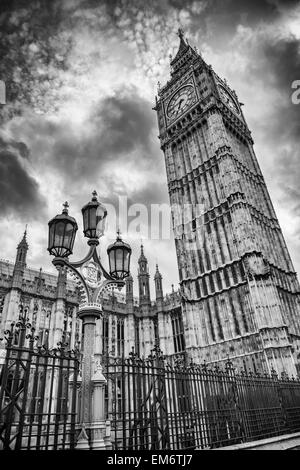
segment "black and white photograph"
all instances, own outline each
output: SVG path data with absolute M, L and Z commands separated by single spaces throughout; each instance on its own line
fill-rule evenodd
M 154 465 L 192 468 L 201 450 L 300 450 L 300 261 L 300 2 L 289 0 L 0 0 L 0 451 L 74 451 L 75 455 L 97 455 L 103 463 L 141 469 Z

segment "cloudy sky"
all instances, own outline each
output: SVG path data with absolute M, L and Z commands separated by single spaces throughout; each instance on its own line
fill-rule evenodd
M 156 117 L 153 109 L 158 80 L 163 85 L 169 77 L 169 54 L 175 54 L 178 46 L 177 28 L 182 27 L 191 44 L 195 46 L 221 77 L 225 77 L 245 105 L 244 112 L 255 142 L 255 150 L 264 175 L 296 269 L 300 273 L 299 237 L 300 233 L 300 106 L 292 103 L 292 82 L 300 79 L 300 2 L 283 0 L 216 0 L 188 1 L 166 0 L 149 1 L 129 0 L 50 0 L 1 0 L 0 5 L 0 79 L 5 81 L 7 89 L 7 103 L 0 108 L 0 258 L 14 260 L 17 245 L 27 223 L 30 248 L 28 266 L 53 270 L 47 250 L 47 221 L 61 211 L 61 203 L 68 199 L 71 214 L 80 224 L 74 256 L 83 255 L 84 241 L 81 230 L 81 207 L 89 200 L 92 190 L 96 189 L 104 203 L 117 205 L 119 196 L 128 196 L 128 205 L 168 203 L 168 198 L 163 155 L 159 147 Z M 157 261 L 164 278 L 165 291 L 169 291 L 172 282 L 178 284 L 174 240 L 148 240 L 144 234 L 128 233 L 127 238 L 133 249 L 132 273 L 136 274 L 136 262 L 142 237 L 152 276 Z M 113 236 L 111 226 L 103 240 L 102 258 L 106 264 L 105 248 Z

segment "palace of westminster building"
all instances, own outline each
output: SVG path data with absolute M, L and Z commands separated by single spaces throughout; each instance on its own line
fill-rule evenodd
M 194 211 L 189 220 L 173 219 L 173 232 L 182 234 L 175 238 L 180 284 L 180 290 L 164 296 L 161 275 L 157 267 L 154 276 L 156 301 L 150 299 L 150 277 L 147 260 L 142 246 L 138 264 L 139 298 L 133 297 L 133 276 L 127 277 L 123 295 L 118 292 L 106 294 L 103 300 L 103 317 L 97 321 L 95 355 L 126 356 L 134 349 L 140 356 L 147 357 L 157 343 L 165 356 L 184 355 L 188 361 L 222 366 L 230 358 L 236 368 L 269 373 L 273 369 L 293 375 L 300 374 L 300 290 L 299 283 L 262 174 L 253 149 L 253 141 L 235 92 L 228 86 L 187 42 L 179 29 L 180 44 L 177 54 L 171 61 L 171 79 L 159 90 L 154 109 L 157 113 L 160 143 L 165 159 L 168 187 L 171 206 L 189 204 L 193 207 L 204 207 L 201 212 Z M 68 279 L 64 270 L 57 276 L 26 267 L 28 245 L 25 234 L 18 246 L 15 263 L 0 261 L 0 336 L 18 317 L 20 305 L 27 308 L 30 321 L 35 327 L 40 343 L 53 347 L 63 338 L 72 349 L 81 339 L 81 320 L 77 319 L 78 291 L 74 282 Z M 0 361 L 4 355 L 4 341 L 0 341 Z

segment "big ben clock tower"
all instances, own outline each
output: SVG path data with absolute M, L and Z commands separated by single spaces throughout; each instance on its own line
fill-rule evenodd
M 171 78 L 159 91 L 155 107 L 158 116 L 159 136 L 165 160 L 182 297 L 183 321 L 187 356 L 197 362 L 220 364 L 230 358 L 236 367 L 268 372 L 274 369 L 279 373 L 285 372 L 293 375 L 300 372 L 300 290 L 297 278 L 253 148 L 253 141 L 236 94 L 185 40 L 183 31 L 179 30 L 180 45 L 177 53 L 171 62 Z

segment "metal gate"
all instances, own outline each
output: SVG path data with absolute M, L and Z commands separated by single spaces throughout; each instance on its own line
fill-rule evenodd
M 0 378 L 0 449 L 18 450 L 23 449 L 42 450 L 73 449 L 76 441 L 77 393 L 77 379 L 79 368 L 79 352 L 66 350 L 66 344 L 60 343 L 56 349 L 50 350 L 43 346 L 38 345 L 34 329 L 29 322 L 28 324 L 25 311 L 17 323 L 12 325 L 10 330 L 5 331 L 6 347 L 6 355 Z
M 106 409 L 107 417 L 110 421 L 112 442 L 115 449 L 165 449 L 170 448 L 168 422 L 166 379 L 164 365 L 159 354 L 152 354 L 148 359 L 139 359 L 136 354 L 132 352 L 127 359 L 123 358 L 103 357 L 104 375 L 107 379 L 106 396 Z
M 143 450 L 169 449 L 173 450 L 213 448 L 271 437 L 292 432 L 300 431 L 300 380 L 285 376 L 278 378 L 274 372 L 271 376 L 264 374 L 254 374 L 250 371 L 235 371 L 229 360 L 223 371 L 217 367 L 210 368 L 205 365 L 188 364 L 183 360 L 169 362 L 156 347 L 147 359 L 140 358 L 132 352 L 128 358 L 103 357 L 104 373 L 107 380 L 106 395 L 107 418 L 111 421 L 111 441 L 114 449 Z

